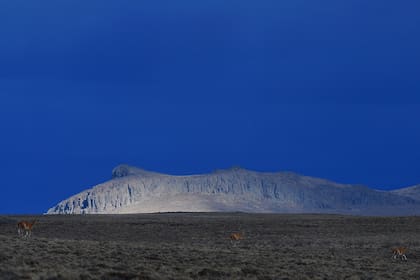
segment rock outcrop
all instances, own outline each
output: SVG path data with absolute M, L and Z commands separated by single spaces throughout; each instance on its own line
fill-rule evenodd
M 420 213 L 420 206 L 419 197 L 403 195 L 397 192 L 389 191 L 379 191 L 362 186 L 339 184 L 328 180 L 299 175 L 291 172 L 264 173 L 237 168 L 216 171 L 210 174 L 181 176 L 175 176 L 151 172 L 126 165 L 120 165 L 113 170 L 112 179 L 73 196 L 65 200 L 48 210 L 47 214 L 85 214 L 98 213 L 102 214 L 168 212 L 182 211 L 189 212 L 230 211 L 288 213 L 335 213 L 365 215 L 407 215 Z

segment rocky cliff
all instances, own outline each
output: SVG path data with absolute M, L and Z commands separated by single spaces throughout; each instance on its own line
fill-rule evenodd
M 294 213 L 344 213 L 362 215 L 404 215 L 420 213 L 420 203 L 417 199 L 394 192 L 379 191 L 362 186 L 340 184 L 323 179 L 304 176 L 289 172 L 265 173 L 236 168 L 216 171 L 210 174 L 183 176 L 175 176 L 151 172 L 126 165 L 120 165 L 113 170 L 112 179 L 64 200 L 48 210 L 47 214 L 80 214 L 99 213 L 103 214 L 122 213 L 140 213 L 186 211 L 191 212 L 222 211 L 269 212 Z

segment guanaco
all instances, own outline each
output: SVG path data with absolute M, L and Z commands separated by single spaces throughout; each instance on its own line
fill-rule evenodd
M 232 233 L 230 236 L 231 243 L 235 242 L 239 242 L 239 241 L 244 239 L 244 235 L 243 233 L 235 232 L 237 233 Z
M 30 237 L 32 234 L 32 229 L 37 220 L 33 220 L 32 222 L 26 221 L 22 221 L 18 222 L 17 226 L 18 228 L 18 235 L 21 236 L 26 237 Z
M 409 249 L 406 247 L 396 247 L 398 248 L 394 248 L 392 252 L 393 252 L 393 259 L 401 258 L 399 259 L 403 260 L 407 260 L 406 253 L 406 251 Z

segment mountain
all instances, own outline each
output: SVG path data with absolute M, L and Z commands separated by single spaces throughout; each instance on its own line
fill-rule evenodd
M 48 210 L 47 214 L 89 214 L 94 213 L 107 214 L 130 213 L 171 212 L 181 211 L 186 212 L 230 211 L 288 213 L 335 213 L 365 215 L 407 215 L 420 213 L 420 195 L 415 196 L 393 191 L 381 191 L 362 186 L 341 184 L 323 179 L 304 176 L 290 172 L 264 173 L 238 168 L 219 170 L 209 174 L 181 176 L 176 176 L 152 172 L 126 165 L 119 165 L 112 172 L 112 179 L 88 189 L 65 200 Z
M 420 185 L 416 185 L 414 186 L 408 187 L 395 190 L 392 191 L 392 193 L 402 196 L 414 199 L 420 201 Z

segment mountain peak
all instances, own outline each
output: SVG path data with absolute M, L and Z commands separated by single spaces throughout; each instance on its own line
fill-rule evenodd
M 127 164 L 121 164 L 117 166 L 112 170 L 112 178 L 119 178 L 128 176 L 133 175 L 144 175 L 153 173 L 140 168 L 134 167 Z
M 255 172 L 257 171 L 250 170 L 237 165 L 227 168 L 223 169 L 216 169 L 211 173 L 216 173 L 214 174 L 220 173 L 224 173 L 241 172 Z

